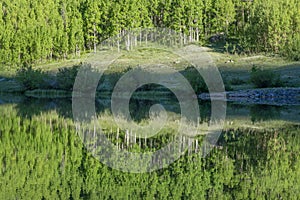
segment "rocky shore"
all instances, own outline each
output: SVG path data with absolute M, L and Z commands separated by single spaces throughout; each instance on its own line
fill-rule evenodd
M 223 93 L 213 93 L 211 94 L 207 93 L 203 93 L 197 96 L 202 100 L 218 100 L 232 102 L 236 102 L 246 104 L 253 104 L 276 105 L 280 106 L 287 105 L 300 105 L 300 88 L 267 88 L 265 89 L 248 89 L 236 91 L 230 91 Z M 25 96 L 33 97 L 38 98 L 45 98 L 49 97 L 56 98 L 71 97 L 71 91 L 51 90 L 42 90 L 26 91 L 23 85 L 12 79 L 0 78 L 0 93 L 4 93 L 8 96 L 19 94 L 25 94 Z M 139 95 L 140 96 L 144 97 L 145 95 L 142 91 Z M 162 93 L 162 97 L 167 94 Z M 149 94 L 146 95 L 148 98 Z
M 277 105 L 281 106 L 284 105 L 300 105 L 300 88 L 269 88 L 265 89 L 250 89 L 237 91 L 233 91 L 222 93 L 213 93 L 211 94 L 207 93 L 203 93 L 198 96 L 202 100 L 223 100 L 231 102 L 236 102 L 248 104 L 258 104 L 273 105 Z

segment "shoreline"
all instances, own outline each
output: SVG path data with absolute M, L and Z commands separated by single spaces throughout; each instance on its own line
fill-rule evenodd
M 236 91 L 230 91 L 223 93 L 213 93 L 211 94 L 207 93 L 203 93 L 198 96 L 200 99 L 205 101 L 212 100 L 218 100 L 230 102 L 235 102 L 247 104 L 253 104 L 276 105 L 280 106 L 289 105 L 300 105 L 300 87 L 293 88 L 270 88 L 252 89 L 248 89 Z
M 253 104 L 276 105 L 280 106 L 289 105 L 300 105 L 300 87 L 296 87 L 294 88 L 291 87 L 287 88 L 274 88 L 252 89 L 247 89 L 236 91 L 227 91 L 224 93 L 202 93 L 196 96 L 194 97 L 203 101 L 221 101 L 234 102 L 246 104 Z M 15 96 L 21 96 L 33 98 L 47 99 L 60 98 L 72 98 L 73 94 L 73 91 L 50 89 L 41 90 L 40 88 L 35 90 L 30 90 L 23 92 L 0 92 L 2 95 Z M 137 99 L 147 99 L 168 98 L 173 94 L 166 91 L 137 91 L 130 97 Z M 100 97 L 109 98 L 113 91 L 96 91 L 96 97 Z M 118 93 L 118 97 L 120 98 L 128 96 L 126 92 L 124 93 Z M 87 94 L 82 95 L 78 94 L 78 96 L 87 96 Z

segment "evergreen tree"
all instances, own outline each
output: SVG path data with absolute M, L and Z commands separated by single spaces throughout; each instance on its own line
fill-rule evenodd
M 268 52 L 279 53 L 286 56 L 291 55 L 297 55 L 299 41 L 300 23 L 299 10 L 299 0 L 290 0 L 286 1 L 276 0 L 257 1 L 249 0 L 143 0 L 116 0 L 112 1 L 104 0 L 49 0 L 33 1 L 25 0 L 12 2 L 7 0 L 1 0 L 0 5 L 0 54 L 1 63 L 8 65 L 16 65 L 43 62 L 49 59 L 59 59 L 76 56 L 86 49 L 96 51 L 96 46 L 107 38 L 113 36 L 117 38 L 115 42 L 119 43 L 121 38 L 126 34 L 125 30 L 147 27 L 157 27 L 175 29 L 181 36 L 181 43 L 202 41 L 215 34 L 225 33 L 228 42 L 235 41 L 230 39 L 238 39 L 238 43 L 245 52 Z M 144 37 L 142 32 L 137 32 L 127 38 L 127 50 L 138 43 L 137 38 Z
M 4 11 L 3 7 L 4 9 L 3 2 L 0 2 L 0 8 L 3 8 L 1 9 L 0 10 L 0 48 L 1 46 L 0 51 L 0 59 L 3 63 L 6 59 L 6 52 L 8 49 L 6 45 L 5 38 L 6 37 L 4 33 L 5 31 L 5 24 L 3 18 L 4 20 L 4 15 L 5 9 Z
M 93 48 L 95 53 L 96 51 L 96 47 L 99 41 L 99 34 L 101 34 L 101 29 L 100 24 L 101 18 L 101 14 L 103 7 L 101 7 L 101 1 L 93 0 L 86 0 L 83 5 L 82 12 L 83 12 L 83 16 L 84 26 L 83 25 L 85 42 L 86 47 L 90 50 Z
M 231 23 L 235 20 L 235 11 L 234 2 L 233 4 L 232 0 L 225 0 L 227 1 L 221 0 L 215 0 L 213 9 L 215 18 L 214 30 L 217 32 L 223 32 L 227 35 L 229 31 L 229 27 Z
M 213 0 L 203 0 L 204 4 L 203 14 L 204 12 L 203 21 L 203 22 L 205 37 L 208 37 L 212 32 L 211 28 L 212 28 L 214 22 L 213 17 Z

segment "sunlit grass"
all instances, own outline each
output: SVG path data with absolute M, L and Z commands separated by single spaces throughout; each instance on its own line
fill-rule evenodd
M 234 90 L 253 88 L 253 86 L 249 82 L 250 72 L 252 67 L 255 66 L 265 69 L 272 69 L 276 73 L 280 74 L 283 81 L 287 83 L 287 85 L 291 87 L 296 86 L 300 86 L 299 77 L 300 79 L 300 62 L 290 61 L 284 58 L 278 56 L 262 55 L 250 55 L 252 56 L 230 54 L 217 52 L 210 48 L 204 48 L 212 58 L 219 69 L 225 82 L 229 82 L 233 79 L 238 77 L 246 82 L 243 84 L 232 86 Z M 163 49 L 156 45 L 149 43 L 147 47 L 145 46 L 138 47 L 130 51 L 121 51 L 120 57 L 111 64 L 106 71 L 108 73 L 121 72 L 128 69 L 130 67 L 144 66 L 148 67 L 153 65 L 162 64 L 173 68 L 176 70 L 182 70 L 190 65 L 188 62 L 174 53 L 172 49 Z M 109 49 L 100 49 L 96 54 L 90 53 L 83 54 L 82 57 L 63 61 L 54 61 L 46 63 L 33 65 L 33 68 L 41 70 L 55 74 L 60 68 L 66 67 L 70 67 L 76 64 L 83 62 L 87 63 L 96 61 L 99 62 L 109 60 L 113 55 L 118 53 L 115 49 L 113 54 Z M 1 66 L 0 71 L 0 77 L 14 77 L 16 73 L 16 67 Z M 232 60 L 234 62 L 225 62 Z

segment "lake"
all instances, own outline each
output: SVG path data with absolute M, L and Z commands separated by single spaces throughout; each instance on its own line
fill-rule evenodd
M 15 95 L 11 96 L 1 95 L 0 139 L 1 145 L 0 153 L 1 161 L 0 194 L 2 199 L 300 199 L 300 193 L 300 124 L 300 106 L 247 105 L 235 103 L 228 103 L 225 126 L 219 139 L 212 150 L 206 157 L 202 157 L 198 149 L 204 136 L 197 136 L 197 146 L 194 142 L 179 159 L 169 165 L 157 170 L 146 173 L 131 173 L 119 171 L 101 163 L 83 142 L 72 119 L 72 99 L 38 99 Z M 161 130 L 158 136 L 144 140 L 134 139 L 126 139 L 127 132 L 113 124 L 111 120 L 110 99 L 96 99 L 96 110 L 99 120 L 105 121 L 103 129 L 111 142 L 119 148 L 134 152 L 155 151 L 174 139 L 174 135 L 172 127 Z M 131 99 L 129 107 L 132 118 L 138 123 L 146 123 L 149 118 L 149 110 L 153 104 L 161 104 L 165 109 L 172 119 L 177 119 L 180 114 L 180 104 L 174 99 L 167 99 L 147 100 Z M 199 123 L 204 124 L 208 122 L 211 114 L 210 102 L 199 101 L 200 112 Z

